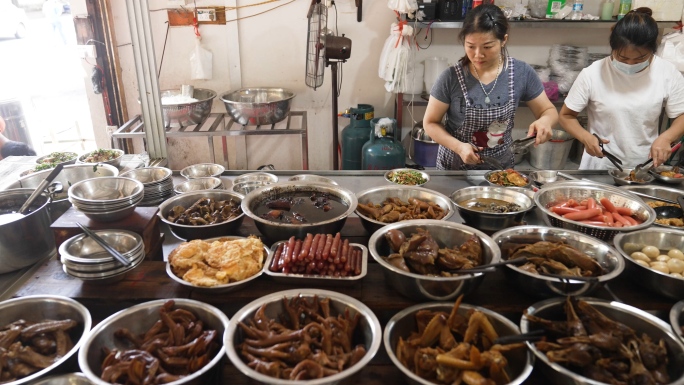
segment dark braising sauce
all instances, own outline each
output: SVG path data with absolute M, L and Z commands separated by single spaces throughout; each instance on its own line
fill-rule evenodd
M 347 210 L 348 206 L 339 198 L 327 193 L 308 191 L 299 191 L 301 192 L 284 193 L 262 202 L 254 209 L 254 213 L 258 216 L 271 221 L 283 223 L 297 224 L 304 223 L 314 223 L 326 221 L 340 216 Z

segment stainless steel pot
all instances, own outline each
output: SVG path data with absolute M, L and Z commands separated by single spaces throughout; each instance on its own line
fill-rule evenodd
M 0 274 L 17 270 L 31 265 L 56 253 L 56 247 L 53 233 L 50 228 L 51 222 L 48 210 L 49 198 L 43 193 L 36 200 L 29 209 L 29 213 L 22 218 L 0 225 Z M 31 194 L 34 189 L 13 189 L 0 192 L 0 213 L 8 213 L 18 210 Z

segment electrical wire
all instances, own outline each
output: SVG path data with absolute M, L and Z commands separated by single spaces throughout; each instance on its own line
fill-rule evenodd
M 170 23 L 166 20 L 167 27 L 165 37 L 162 54 L 161 57 L 159 69 L 157 73 L 157 78 L 159 78 L 163 64 L 166 46 L 167 44 L 168 36 L 170 27 Z
M 341 94 L 341 89 L 343 77 L 343 61 L 340 61 L 338 67 L 337 79 L 334 80 L 337 81 L 338 86 L 337 87 L 337 96 L 338 98 Z M 331 1 L 333 2 L 331 3 L 334 8 L 335 12 L 335 35 L 337 36 L 339 35 L 338 28 L 338 13 L 335 1 Z
M 226 20 L 226 23 L 230 22 L 234 22 L 240 20 L 242 20 L 256 16 L 272 11 L 283 6 L 289 5 L 290 4 L 294 2 L 296 0 L 292 0 L 288 2 L 274 7 L 269 9 L 252 15 L 241 17 L 234 19 L 230 20 Z
M 418 37 L 422 31 L 422 28 L 418 29 L 418 31 L 416 34 L 415 41 L 417 46 L 421 49 L 426 49 L 430 47 L 432 43 L 433 39 L 433 29 L 429 27 L 426 29 L 425 38 L 422 40 L 427 40 L 429 35 L 429 40 L 428 45 L 424 47 L 419 44 L 419 40 Z

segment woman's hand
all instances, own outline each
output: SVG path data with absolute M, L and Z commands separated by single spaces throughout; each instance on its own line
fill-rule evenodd
M 463 163 L 472 165 L 479 164 L 481 160 L 477 152 L 482 150 L 483 148 L 479 147 L 479 148 L 472 145 L 468 143 L 459 142 L 456 149 L 454 150 L 460 157 Z
M 595 136 L 585 131 L 581 138 L 577 138 L 583 143 L 586 152 L 590 155 L 596 157 L 601 158 L 603 157 L 603 153 L 602 149 L 599 145 L 599 139 Z M 600 139 L 605 144 L 611 142 L 606 139 Z
M 535 142 L 535 146 L 546 142 L 551 139 L 552 135 L 552 127 L 545 123 L 547 120 L 538 119 L 533 122 L 529 127 L 527 135 L 529 137 L 536 134 Z
M 671 148 L 669 140 L 665 138 L 661 135 L 654 141 L 651 147 L 649 156 L 653 159 L 653 164 L 655 168 L 663 164 L 671 155 Z

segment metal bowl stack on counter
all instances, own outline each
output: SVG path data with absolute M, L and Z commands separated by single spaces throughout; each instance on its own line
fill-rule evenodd
M 371 234 L 388 224 L 413 219 L 417 217 L 447 221 L 454 213 L 453 204 L 447 196 L 432 190 L 414 186 L 405 186 L 387 185 L 367 189 L 357 193 L 358 206 L 355 212 L 359 217 L 364 228 Z M 383 207 L 389 207 L 386 213 Z M 403 214 L 407 210 L 411 215 Z
M 141 236 L 131 231 L 115 229 L 108 230 L 94 230 L 95 234 L 119 252 L 125 258 L 131 262 L 131 266 L 124 266 L 86 234 L 79 234 L 64 241 L 59 248 L 60 259 L 64 271 L 69 275 L 90 283 L 108 284 L 122 280 L 126 274 L 136 268 L 143 262 L 145 255 L 143 241 Z
M 205 190 L 201 191 L 190 192 L 172 197 L 161 204 L 157 214 L 161 220 L 167 224 L 174 235 L 183 240 L 204 239 L 237 234 L 245 216 L 240 206 L 244 196 L 233 192 L 224 190 Z
M 238 176 L 233 181 L 232 191 L 241 194 L 246 195 L 255 190 L 261 187 L 272 184 L 277 183 L 279 179 L 276 175 L 264 172 L 253 172 Z
M 619 253 L 606 243 L 586 234 L 570 230 L 540 226 L 520 226 L 502 230 L 492 235 L 493 240 L 500 250 L 504 261 L 519 258 L 526 261 L 517 265 L 508 265 L 503 268 L 507 278 L 523 291 L 531 296 L 547 298 L 556 296 L 577 295 L 587 295 L 607 282 L 619 276 L 625 268 L 625 262 Z
M 684 345 L 672 332 L 669 324 L 646 312 L 620 302 L 584 297 L 551 298 L 534 304 L 526 310 L 521 320 L 521 333 L 540 332 L 547 338 L 538 342 L 526 342 L 538 360 L 542 372 L 551 384 L 597 384 L 617 383 L 619 377 L 624 383 L 640 383 L 641 379 L 651 379 L 646 383 L 657 384 L 684 384 Z M 561 329 L 554 326 L 571 322 L 574 326 Z M 567 358 L 580 356 L 586 357 L 580 360 Z
M 122 219 L 132 214 L 136 206 L 144 199 L 144 186 L 142 182 L 130 178 L 116 177 L 104 177 L 91 179 L 78 182 L 69 187 L 68 194 L 69 200 L 75 208 L 82 212 L 88 217 L 93 220 L 103 222 L 109 222 Z
M 4 358 L 0 363 L 1 377 L 4 383 L 10 383 L 14 385 L 35 384 L 38 379 L 49 374 L 60 373 L 66 368 L 75 365 L 76 353 L 86 340 L 92 325 L 91 315 L 87 308 L 75 300 L 67 297 L 54 295 L 36 295 L 10 299 L 0 303 L 0 327 L 3 331 L 3 343 L 8 347 L 2 349 Z M 9 355 L 15 356 L 10 360 Z
M 382 339 L 380 323 L 371 309 L 361 302 L 349 296 L 332 291 L 313 289 L 295 289 L 273 293 L 253 301 L 242 308 L 231 318 L 224 341 L 229 359 L 236 368 L 251 379 L 260 383 L 283 385 L 290 384 L 302 385 L 306 384 L 327 385 L 335 384 L 350 377 L 365 367 L 377 353 Z M 326 356 L 335 364 L 335 369 L 323 366 L 314 359 L 315 345 L 338 353 Z M 291 354 L 278 358 L 270 353 L 283 340 L 287 341 L 299 355 Z M 331 345 L 325 348 L 325 335 L 331 332 L 336 336 L 328 341 Z M 258 331 L 256 323 L 269 330 Z M 345 332 L 338 333 L 329 328 L 333 327 Z M 265 370 L 268 366 L 274 370 Z
M 223 166 L 217 164 L 209 163 L 202 163 L 200 164 L 196 164 L 186 167 L 181 170 L 180 174 L 187 179 L 190 179 L 206 177 L 220 177 L 225 170 Z
M 142 206 L 154 206 L 158 205 L 173 195 L 173 188 L 172 171 L 164 167 L 145 167 L 128 171 L 119 176 L 137 180 L 143 183 L 144 189 L 143 199 L 139 205 Z
M 479 286 L 484 278 L 484 272 L 468 272 L 468 269 L 480 268 L 485 265 L 499 262 L 501 257 L 499 248 L 490 237 L 480 231 L 464 225 L 446 221 L 432 220 L 412 220 L 391 224 L 381 228 L 372 234 L 368 248 L 371 255 L 382 268 L 386 283 L 399 293 L 414 300 L 426 300 L 437 301 L 454 299 L 461 294 L 467 294 Z M 421 252 L 414 247 L 409 246 L 421 240 Z
M 225 348 L 222 341 L 229 322 L 227 317 L 222 311 L 211 305 L 190 299 L 177 298 L 172 300 L 162 299 L 139 304 L 113 314 L 95 326 L 87 336 L 78 354 L 78 364 L 89 380 L 96 384 L 125 383 L 129 370 L 121 370 L 135 364 L 138 374 L 143 378 L 151 375 L 154 383 L 193 384 L 211 384 L 225 354 Z M 188 352 L 182 357 L 188 362 L 184 365 L 179 365 L 177 360 L 168 360 L 175 357 L 168 354 L 180 350 Z M 184 343 L 183 336 L 196 335 L 195 339 Z M 146 351 L 144 347 L 157 346 Z
M 173 191 L 177 194 L 181 194 L 189 192 L 199 191 L 204 190 L 211 190 L 215 189 L 220 190 L 224 188 L 223 182 L 220 178 L 216 177 L 202 177 L 198 178 L 190 179 L 182 183 L 175 186 Z
M 684 298 L 684 231 L 660 228 L 653 228 L 621 234 L 614 239 L 615 246 L 627 262 L 626 274 L 631 280 L 653 292 L 678 300 Z

